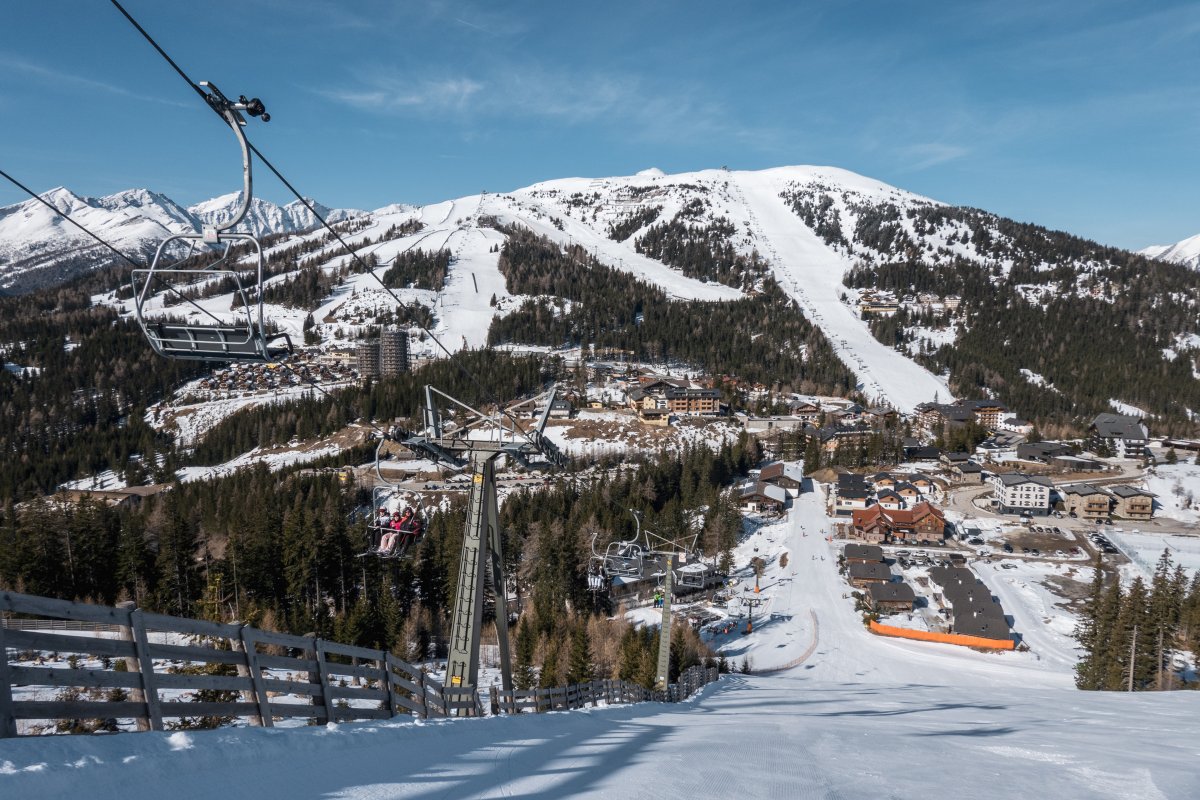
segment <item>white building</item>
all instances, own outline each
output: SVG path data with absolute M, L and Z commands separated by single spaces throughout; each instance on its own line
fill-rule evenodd
M 1022 473 L 1005 473 L 994 475 L 993 481 L 999 513 L 1044 515 L 1049 513 L 1050 505 L 1050 495 L 1053 485 L 1050 479 L 1043 476 L 1035 476 Z

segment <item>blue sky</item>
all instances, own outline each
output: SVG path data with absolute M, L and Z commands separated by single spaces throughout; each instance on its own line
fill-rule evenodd
M 1174 242 L 1200 231 L 1200 3 L 1110 2 L 757 2 L 525 2 L 503 3 L 298 0 L 124 0 L 126 6 L 195 80 L 212 80 L 228 94 L 260 95 L 274 120 L 252 123 L 250 137 L 302 191 L 331 206 L 373 208 L 391 202 L 426 203 L 480 191 L 503 191 L 554 177 L 624 175 L 652 166 L 671 172 L 722 166 L 747 170 L 794 163 L 837 165 L 949 203 L 970 205 L 1125 247 Z M 37 3 L 6 3 L 0 34 L 0 167 L 40 191 L 62 184 L 89 196 L 145 185 L 186 205 L 239 188 L 233 138 L 108 2 L 43 0 Z M 261 170 L 257 192 L 279 203 L 291 197 Z M 0 205 L 23 199 L 18 190 L 3 184 Z

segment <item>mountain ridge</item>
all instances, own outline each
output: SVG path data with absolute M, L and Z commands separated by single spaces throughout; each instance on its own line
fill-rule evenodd
M 199 232 L 203 226 L 231 217 L 240 201 L 241 191 L 222 196 L 185 208 L 163 194 L 144 188 L 132 188 L 101 197 L 82 196 L 64 187 L 56 187 L 39 196 L 91 232 L 133 258 L 147 260 L 162 239 L 174 234 Z M 113 254 L 33 198 L 0 208 L 0 291 L 15 294 L 58 284 L 88 270 L 91 266 L 111 263 Z M 283 206 L 254 197 L 249 212 L 236 229 L 260 236 L 272 233 L 295 233 L 315 227 L 319 222 L 298 200 Z M 309 200 L 327 221 L 336 222 L 365 213 L 354 209 L 332 209 Z

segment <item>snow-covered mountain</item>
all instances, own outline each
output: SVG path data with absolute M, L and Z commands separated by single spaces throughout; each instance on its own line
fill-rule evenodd
M 294 201 L 282 207 L 257 197 L 252 200 L 246 216 L 236 229 L 240 231 L 248 231 L 260 235 L 283 232 L 288 233 L 311 229 L 319 224 L 315 216 L 299 201 Z M 204 224 L 217 224 L 232 217 L 242 203 L 242 191 L 217 197 L 190 207 L 188 211 L 193 218 Z M 340 221 L 365 213 L 357 210 L 331 209 L 310 198 L 306 198 L 321 216 L 331 223 Z
M 342 235 L 363 259 L 375 259 L 372 276 L 320 232 L 299 233 L 272 244 L 266 314 L 300 341 L 307 318 L 316 320 L 307 338 L 350 339 L 392 317 L 397 302 L 378 284 L 396 258 L 417 251 L 450 251 L 449 266 L 419 280 L 392 278 L 391 288 L 402 301 L 424 306 L 436 334 L 449 349 L 504 343 L 550 347 L 570 341 L 533 318 L 552 319 L 592 301 L 588 296 L 555 297 L 535 288 L 513 288 L 498 266 L 512 224 L 564 246 L 580 247 L 601 263 L 651 285 L 672 301 L 721 302 L 756 296 L 769 277 L 822 333 L 867 398 L 907 410 L 924 401 L 953 398 L 947 375 L 962 393 L 990 394 L 1030 413 L 1072 413 L 1071 403 L 1093 395 L 1144 405 L 1153 368 L 1178 372 L 1155 397 L 1174 397 L 1188 409 L 1200 408 L 1200 389 L 1181 361 L 1173 367 L 1154 361 L 1182 335 L 1198 334 L 1195 312 L 1200 302 L 1194 282 L 1173 265 L 1157 265 L 1134 254 L 971 208 L 954 207 L 833 166 L 790 166 L 751 172 L 716 169 L 669 175 L 653 168 L 625 177 L 558 179 L 505 193 L 473 195 L 420 207 L 389 205 L 369 213 L 320 209 L 333 221 L 356 217 Z M 230 194 L 184 210 L 159 195 L 139 190 L 94 201 L 57 189 L 50 196 L 90 228 L 128 250 L 151 248 L 166 232 L 228 217 L 240 196 Z M 7 262 L 7 286 L 41 286 L 98 256 L 43 208 L 25 203 L 0 210 L 0 268 Z M 1105 344 L 1122 358 L 1122 387 L 1102 388 L 1064 378 L 1072 342 L 1044 345 L 1070 329 L 1112 324 L 1118 310 L 1127 330 L 1138 329 L 1138 316 L 1156 315 L 1156 328 L 1143 331 L 1145 353 L 1134 357 L 1127 341 Z M 254 201 L 247 223 L 255 232 L 304 231 L 314 222 L 302 205 Z M 889 328 L 862 317 L 854 296 L 868 290 L 890 290 L 892 307 L 902 306 Z M 212 316 L 230 315 L 233 298 L 228 293 L 198 300 Z M 201 312 L 170 297 L 160 297 L 150 312 L 175 315 Z M 494 321 L 514 315 L 515 335 L 488 337 Z M 1130 294 L 1146 299 L 1147 307 L 1113 306 L 1113 298 Z M 1061 394 L 1030 384 L 1025 372 L 1046 376 Z M 103 301 L 128 310 L 114 293 Z M 1004 359 L 990 344 L 1008 342 Z M 282 287 L 302 272 L 305 282 Z M 955 356 L 965 344 L 972 347 L 969 356 Z M 441 351 L 425 340 L 431 357 Z
M 85 228 L 133 258 L 144 260 L 163 238 L 172 234 L 199 231 L 203 224 L 228 218 L 240 200 L 240 193 L 223 196 L 186 209 L 164 195 L 145 189 L 131 189 L 100 198 L 83 197 L 59 186 L 41 196 Z M 30 200 L 0 208 L 0 292 L 17 293 L 60 283 L 96 266 L 111 263 L 116 256 L 36 200 Z M 290 233 L 309 229 L 318 224 L 312 214 L 297 201 L 282 206 L 255 197 L 246 219 L 237 229 L 261 235 L 269 233 Z M 330 221 L 338 221 L 363 213 L 351 210 L 332 209 L 316 204 L 317 210 Z
M 1151 246 L 1139 251 L 1142 255 L 1152 258 L 1181 264 L 1200 270 L 1200 233 L 1171 245 L 1161 245 Z

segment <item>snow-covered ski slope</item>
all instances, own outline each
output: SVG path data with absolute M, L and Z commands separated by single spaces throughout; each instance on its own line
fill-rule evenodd
M 787 520 L 746 542 L 771 562 L 763 585 L 773 618 L 744 640 L 757 667 L 808 657 L 789 670 L 772 674 L 728 676 L 687 702 L 484 719 L 345 724 L 328 728 L 256 729 L 0 740 L 0 795 L 27 798 L 269 798 L 545 798 L 926 798 L 947 795 L 985 798 L 1188 799 L 1200 796 L 1200 776 L 1194 769 L 1200 725 L 1190 693 L 1085 693 L 1072 689 L 1068 664 L 1033 653 L 981 653 L 962 648 L 881 638 L 868 633 L 843 595 L 847 589 L 832 560 L 834 549 L 820 534 L 827 522 L 818 493 L 800 497 Z M 781 552 L 789 552 L 789 566 L 777 567 Z
M 662 288 L 671 299 L 681 301 L 729 301 L 743 296 L 740 289 L 683 275 L 681 271 L 638 252 L 636 241 L 649 225 L 679 218 L 691 225 L 729 224 L 735 232 L 726 239 L 743 256 L 757 252 L 803 313 L 821 328 L 847 366 L 857 375 L 865 395 L 907 412 L 925 400 L 952 398 L 945 382 L 897 351 L 879 343 L 853 309 L 840 300 L 843 274 L 862 253 L 828 246 L 786 203 L 781 193 L 799 188 L 836 194 L 840 211 L 850 221 L 854 203 L 930 203 L 934 202 L 849 172 L 825 167 L 784 167 L 757 172 L 703 171 L 667 176 L 652 170 L 634 176 L 598 179 L 572 178 L 549 181 L 507 193 L 474 195 L 421 207 L 389 206 L 366 215 L 370 224 L 344 236 L 359 255 L 374 254 L 381 266 L 374 274 L 381 277 L 397 254 L 413 249 L 448 249 L 454 254 L 446 283 L 437 291 L 396 289 L 399 299 L 428 306 L 436 319 L 435 332 L 449 351 L 484 345 L 492 318 L 518 306 L 524 298 L 510 298 L 497 265 L 503 237 L 493 223 L 522 225 L 563 245 L 580 245 L 604 263 Z M 313 313 L 324 338 L 373 321 L 374 313 L 394 308 L 395 302 L 370 275 L 353 273 Z M 301 267 L 320 263 L 327 272 L 351 261 L 336 241 L 301 259 Z M 611 227 L 636 212 L 659 209 L 655 219 L 621 241 L 611 239 Z M 299 337 L 307 310 L 274 306 L 266 312 L 282 328 Z M 379 242 L 388 227 L 415 220 L 424 226 L 417 234 Z M 199 303 L 214 316 L 228 319 L 233 295 L 222 295 Z M 152 313 L 189 314 L 199 321 L 201 312 L 173 301 L 169 307 Z M 294 245 L 296 237 L 276 245 L 276 249 Z M 441 351 L 430 344 L 429 356 Z M 283 274 L 270 282 L 289 280 Z
M 937 397 L 945 401 L 953 398 L 945 381 L 874 338 L 852 308 L 841 302 L 842 277 L 854 262 L 828 245 L 786 205 L 780 194 L 794 184 L 832 186 L 861 197 L 890 201 L 900 198 L 918 202 L 933 202 L 848 171 L 825 167 L 794 166 L 758 171 L 708 170 L 667 176 L 657 172 L 624 178 L 592 179 L 577 178 L 548 181 L 497 199 L 509 206 L 511 217 L 560 242 L 581 244 L 606 262 L 662 287 L 674 297 L 710 300 L 734 298 L 739 293 L 725 286 L 702 284 L 637 253 L 631 238 L 615 243 L 607 234 L 607 225 L 633 209 L 662 205 L 660 220 L 668 220 L 690 200 L 701 199 L 709 206 L 704 218 L 724 217 L 736 225 L 741 235 L 734 243 L 745 255 L 755 250 L 767 259 L 777 281 L 795 299 L 805 315 L 822 329 L 844 362 L 859 377 L 863 391 L 872 399 L 886 400 L 902 412 Z

